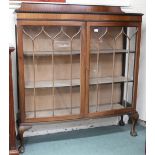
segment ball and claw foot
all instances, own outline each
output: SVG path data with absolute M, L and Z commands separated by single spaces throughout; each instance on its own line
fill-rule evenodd
M 119 126 L 124 126 L 125 124 L 123 120 L 120 120 L 119 122 Z
M 24 146 L 19 146 L 18 149 L 20 153 L 24 153 L 25 150 Z
M 131 136 L 136 137 L 137 136 L 137 132 L 136 131 L 134 132 L 131 131 L 130 134 Z

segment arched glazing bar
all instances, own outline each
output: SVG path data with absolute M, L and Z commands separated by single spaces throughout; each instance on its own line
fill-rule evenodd
M 52 67 L 51 72 L 51 85 L 52 83 L 51 92 L 52 90 L 51 96 L 52 94 L 51 106 L 52 116 L 54 116 L 54 108 L 55 110 L 54 101 L 55 90 L 54 83 L 55 82 L 54 75 L 54 50 L 55 52 L 54 47 L 54 39 L 58 36 L 59 36 L 60 33 L 61 35 L 61 30 L 56 34 L 54 36 L 50 36 L 48 33 L 48 31 L 47 33 L 44 27 L 43 30 L 43 31 L 46 36 L 49 37 L 50 41 L 51 39 L 51 53 L 52 51 L 51 58 L 51 69 Z
M 71 69 L 70 78 L 70 104 L 71 102 L 70 114 L 72 114 L 72 60 L 73 62 L 72 57 L 72 42 L 77 35 L 80 34 L 81 30 L 81 28 L 79 29 L 77 33 L 73 34 L 73 36 L 72 37 L 67 34 L 64 30 L 64 28 L 65 27 L 61 26 L 60 31 L 54 36 L 50 36 L 44 29 L 45 34 L 51 39 L 52 45 L 52 68 L 53 74 L 52 72 L 53 77 L 52 75 L 52 81 L 51 79 L 52 83 L 53 88 L 52 86 L 53 101 L 52 104 L 53 102 L 52 110 L 53 108 L 53 117 L 54 115 L 55 104 L 54 101 L 54 96 L 55 92 L 54 87 L 54 55 L 55 53 L 54 42 L 61 34 L 65 36 L 69 39 L 70 43 L 70 71 Z
M 54 72 L 55 72 L 54 69 L 54 57 L 55 51 L 54 44 L 55 38 L 56 38 L 60 35 L 62 30 L 60 28 L 60 31 L 56 34 L 54 36 L 50 36 L 48 33 L 48 32 L 45 31 L 45 35 L 46 33 L 47 37 L 48 35 L 51 41 L 52 50 L 51 59 L 51 64 L 52 68 L 51 66 L 52 70 L 51 75 L 52 75 L 51 77 L 52 89 L 51 87 L 52 91 L 52 100 L 53 98 L 52 103 L 52 116 L 56 115 L 54 113 L 55 107 L 55 103 L 54 99 L 55 95 L 55 85 Z
M 73 34 L 73 36 L 71 37 L 63 30 L 63 26 L 62 28 L 62 33 L 68 37 L 70 41 L 71 45 L 70 43 L 70 71 L 71 69 L 70 78 L 70 101 L 71 103 L 70 114 L 72 114 L 72 103 L 73 105 L 72 101 L 73 103 L 72 94 L 72 65 L 73 61 L 72 52 L 72 48 L 73 44 L 72 44 L 75 37 L 79 34 L 80 34 L 81 30 L 81 26 L 77 33 Z M 81 37 L 81 35 L 79 36 Z M 81 38 L 79 39 L 81 40 Z
M 23 33 L 29 38 L 30 38 L 30 39 L 32 42 L 32 47 L 33 61 L 33 81 L 34 85 L 33 90 L 33 97 L 34 111 L 34 116 L 36 119 L 36 102 L 35 98 L 36 94 L 36 86 L 35 85 L 36 81 L 35 83 L 36 77 L 36 73 L 35 69 L 36 71 L 35 67 L 36 63 L 35 62 L 35 43 L 34 45 L 35 40 L 43 31 L 43 27 L 41 27 L 41 29 L 39 33 L 38 33 L 33 37 L 29 34 L 23 29 Z
M 126 72 L 126 76 L 125 74 L 126 78 L 125 83 L 126 83 L 125 94 L 124 98 L 125 97 L 124 101 L 125 100 L 124 106 L 127 107 L 128 95 L 129 78 L 130 62 L 130 56 L 131 52 L 130 54 L 131 50 L 130 48 L 131 46 L 131 39 L 137 34 L 138 30 L 139 29 L 136 29 L 136 33 L 135 31 L 131 36 L 130 38 L 124 31 L 124 30 L 123 26 L 119 34 L 118 33 L 114 39 L 115 41 L 115 46 L 114 50 L 115 48 L 114 52 L 116 49 L 117 45 L 116 44 L 117 39 L 122 35 L 124 35 L 126 37 L 128 45 L 127 43 L 127 50 L 126 48 L 127 54 L 126 52 L 127 57 L 126 62 L 127 60 L 126 65 L 126 69 L 125 67 Z M 112 76 L 112 90 L 111 101 L 112 106 L 113 104 L 114 88 L 114 77 L 115 63 L 114 58 L 115 60 L 115 52 L 113 54 L 113 69 L 112 73 L 113 71 Z M 113 109 L 113 106 L 112 107 Z
M 114 91 L 114 79 L 115 65 L 115 59 L 117 47 L 117 41 L 119 38 L 119 37 L 123 36 L 127 37 L 124 39 L 129 39 L 129 38 L 124 31 L 124 27 L 122 27 L 120 32 L 114 37 L 114 45 L 113 60 L 112 75 L 112 86 L 111 101 L 111 109 L 113 109 L 113 105 L 114 101 L 113 103 Z M 130 52 L 130 49 L 127 51 Z
M 127 54 L 128 55 L 127 60 L 127 69 L 126 67 L 127 72 L 126 75 L 127 73 L 126 78 L 127 78 L 126 82 L 126 86 L 125 99 L 125 107 L 127 107 L 128 97 L 128 93 L 129 81 L 129 77 L 130 63 L 130 53 L 131 41 L 133 38 L 133 37 L 137 35 L 138 29 L 137 27 L 136 30 L 131 36 L 128 36 L 128 46 L 129 48 Z M 135 45 L 136 47 L 136 44 Z
M 97 65 L 97 82 L 96 87 L 97 91 L 96 89 L 97 102 L 96 107 L 96 112 L 100 111 L 99 110 L 99 65 L 100 51 L 100 44 L 102 39 L 107 35 L 108 31 L 108 27 L 106 27 L 105 30 L 106 31 L 102 34 L 101 35 L 98 39 L 97 44 L 97 61 L 96 59 Z

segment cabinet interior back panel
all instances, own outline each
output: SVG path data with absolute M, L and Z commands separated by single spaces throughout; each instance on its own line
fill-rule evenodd
M 98 92 L 97 94 L 97 89 L 96 85 L 93 85 L 89 87 L 89 112 L 103 111 L 110 110 L 112 109 L 111 98 L 112 85 L 110 84 L 103 84 L 98 86 Z M 121 101 L 121 86 L 120 84 L 116 84 L 114 85 L 114 89 L 113 102 L 114 100 L 113 106 L 114 104 L 113 108 L 116 109 L 114 108 L 119 108 L 122 106 L 116 106 L 114 105 L 119 105 Z
M 112 73 L 113 61 L 113 54 L 100 54 L 99 59 L 97 64 L 97 56 L 98 55 L 91 54 L 90 59 L 90 78 L 101 77 L 112 77 Z M 122 74 L 122 54 L 117 54 L 115 57 L 115 65 L 114 76 L 121 76 Z M 98 64 L 98 69 L 97 71 L 97 66 Z
M 80 55 L 73 55 L 72 58 L 72 66 L 71 65 L 70 56 L 68 55 L 69 56 L 64 55 L 66 56 L 54 56 L 54 63 L 53 61 L 54 66 L 54 70 L 53 71 L 52 60 L 52 56 L 44 57 L 39 57 L 35 56 L 35 60 L 33 65 L 33 57 L 26 57 L 24 61 L 24 69 L 25 81 L 32 82 L 34 81 L 34 65 L 35 67 L 35 80 L 36 82 L 43 81 L 52 81 L 53 79 L 53 73 L 54 75 L 54 80 L 70 80 L 71 78 L 71 71 L 72 69 L 72 78 L 75 79 L 79 79 L 80 77 Z
M 72 95 L 70 92 L 70 88 L 68 87 L 64 87 L 62 88 L 54 88 L 54 96 L 52 93 L 52 88 L 40 89 L 36 89 L 35 100 L 35 106 L 34 103 L 34 94 L 33 89 L 27 89 L 25 90 L 26 94 L 25 93 L 26 99 L 25 98 L 26 111 L 26 115 L 29 119 L 29 117 L 34 117 L 35 110 L 38 115 L 37 117 L 40 117 L 41 113 L 45 113 L 44 117 L 57 116 L 75 114 L 80 114 L 80 87 L 73 87 L 72 90 Z M 71 94 L 72 96 L 72 104 L 71 101 Z

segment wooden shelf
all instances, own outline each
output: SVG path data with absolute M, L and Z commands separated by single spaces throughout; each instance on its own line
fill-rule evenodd
M 53 87 L 53 82 L 51 81 L 41 81 L 39 82 L 35 82 L 35 88 L 48 88 Z M 54 83 L 54 87 L 64 87 L 71 86 L 71 80 L 55 80 Z M 79 86 L 80 84 L 80 79 L 76 79 L 72 80 L 72 86 Z M 26 82 L 25 84 L 25 88 L 34 88 L 34 83 L 32 82 Z
M 115 82 L 113 83 L 127 82 L 127 78 L 122 76 L 118 76 L 120 77 L 114 77 L 114 81 L 113 82 L 112 77 L 98 78 L 91 78 L 89 82 L 91 84 L 98 84 L 96 83 L 100 84 L 104 84 L 108 83 L 106 84 L 110 83 Z M 133 80 L 128 78 L 128 81 L 132 81 Z
M 129 53 L 127 52 L 131 53 L 135 53 L 135 51 L 133 50 L 129 50 L 131 51 L 124 49 L 115 49 L 117 50 L 111 49 L 100 49 L 99 52 L 101 54 L 112 54 L 114 52 L 119 54 L 122 53 Z M 89 52 L 92 54 L 97 54 L 98 52 L 98 50 L 93 50 L 93 49 Z
M 89 85 L 96 84 L 103 84 L 112 83 L 112 77 L 107 77 L 105 78 L 91 78 L 89 82 L 91 84 Z M 51 81 L 41 81 L 39 82 L 35 82 L 35 88 L 49 88 L 53 87 L 53 82 Z M 54 87 L 66 87 L 71 86 L 71 80 L 55 80 L 54 83 Z M 113 82 L 115 83 L 126 82 L 127 82 L 127 78 L 122 76 L 118 77 L 115 77 Z M 73 79 L 72 82 L 72 86 L 79 86 L 80 84 L 80 79 Z M 32 82 L 26 82 L 25 84 L 25 88 L 34 88 L 34 83 Z M 132 79 L 128 79 L 128 82 L 132 82 Z
M 55 52 L 47 51 L 35 51 L 35 56 L 49 56 L 53 54 L 56 55 L 70 55 L 71 53 L 71 51 L 53 51 Z M 100 50 L 99 53 L 102 54 L 112 54 L 114 51 L 115 50 L 109 49 L 102 49 L 104 50 Z M 115 51 L 117 54 L 125 53 L 128 53 L 129 51 L 127 50 L 122 49 L 118 49 L 116 50 Z M 25 51 L 24 54 L 24 56 L 33 56 L 33 52 L 31 51 Z M 77 55 L 81 53 L 79 50 L 72 50 L 72 55 Z M 92 54 L 96 54 L 99 52 L 96 50 L 91 50 L 90 53 Z M 136 52 L 132 50 L 132 51 L 131 50 L 130 53 L 134 53 Z
M 47 51 L 35 51 L 34 55 L 37 56 L 51 56 L 52 54 L 57 55 L 70 55 L 71 53 L 71 51 L 53 51 L 55 52 Z M 33 52 L 31 51 L 25 51 L 24 54 L 24 56 L 33 56 Z M 77 55 L 81 53 L 79 50 L 72 50 L 72 55 Z

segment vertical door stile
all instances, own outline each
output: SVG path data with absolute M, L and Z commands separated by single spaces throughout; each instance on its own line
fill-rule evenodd
M 136 61 L 134 69 L 134 86 L 133 91 L 134 89 L 133 93 L 134 92 L 133 98 L 133 102 L 132 106 L 135 110 L 136 108 L 137 95 L 138 83 L 138 79 L 139 65 L 140 51 L 140 47 L 141 33 L 141 21 L 138 26 L 138 33 L 137 31 L 138 34 L 136 36 L 136 52 L 135 61 Z
M 18 77 L 19 85 L 19 101 L 20 115 L 21 123 L 23 123 L 24 122 L 26 117 L 25 108 L 25 88 L 24 73 L 24 59 L 23 52 L 24 54 L 23 47 L 23 26 L 19 25 L 17 25 L 17 39 L 18 45 L 17 43 L 18 52 L 17 50 L 18 54 L 18 71 L 19 79 Z
M 90 25 L 91 24 L 87 23 L 87 28 L 86 26 L 87 33 L 86 31 L 87 40 L 86 45 L 87 43 L 86 52 L 86 99 L 85 112 L 86 116 L 89 112 L 89 80 L 90 72 L 89 74 L 90 70 Z
M 87 44 L 86 30 L 87 26 L 86 28 L 86 22 L 83 22 L 81 26 L 81 33 L 80 38 L 81 44 L 80 63 L 80 75 L 81 73 L 80 78 L 80 89 L 81 105 L 80 112 L 82 117 L 84 117 L 85 112 L 86 96 L 86 91 L 85 87 L 86 79 L 86 57 L 87 59 L 86 55 L 87 53 L 86 42 Z

